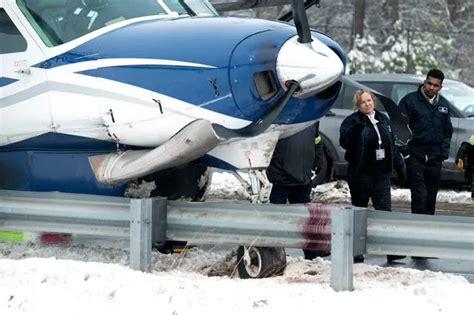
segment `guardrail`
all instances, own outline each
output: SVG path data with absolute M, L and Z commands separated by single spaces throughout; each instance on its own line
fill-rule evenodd
M 194 243 L 242 245 L 269 247 L 306 248 L 331 251 L 332 268 L 331 285 L 336 291 L 353 290 L 352 278 L 353 256 L 364 253 L 385 255 L 389 254 L 467 259 L 474 259 L 474 217 L 431 216 L 367 210 L 350 206 L 321 204 L 292 205 L 254 204 L 235 202 L 209 202 L 201 203 L 169 201 L 163 198 L 134 199 L 59 193 L 40 193 L 9 191 L 0 191 L 0 228 L 34 231 L 62 232 L 101 236 L 130 237 L 130 268 L 149 272 L 151 265 L 151 247 L 153 243 L 168 240 L 182 240 Z

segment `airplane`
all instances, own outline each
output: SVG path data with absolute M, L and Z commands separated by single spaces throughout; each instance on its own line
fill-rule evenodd
M 211 166 L 232 171 L 247 188 L 249 199 L 267 201 L 271 186 L 265 173 L 277 141 L 303 129 L 324 116 L 338 95 L 346 63 L 346 56 L 340 45 L 324 34 L 309 29 L 303 0 L 293 0 L 292 7 L 294 25 L 285 22 L 239 17 L 221 17 L 208 0 L 0 0 L 0 189 L 31 191 L 55 191 L 116 196 L 123 196 L 128 187 L 144 181 L 154 181 L 155 188 L 150 195 L 199 200 L 204 196 L 212 175 Z M 236 170 L 245 170 L 250 179 L 244 180 Z

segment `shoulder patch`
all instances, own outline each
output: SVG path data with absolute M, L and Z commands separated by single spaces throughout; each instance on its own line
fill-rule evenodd
M 439 106 L 441 107 L 438 107 L 439 112 L 445 114 L 449 113 L 448 112 L 448 107 L 443 106 Z

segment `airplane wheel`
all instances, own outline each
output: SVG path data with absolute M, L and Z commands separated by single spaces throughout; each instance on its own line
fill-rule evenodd
M 237 253 L 237 268 L 240 278 L 245 279 L 265 278 L 275 276 L 282 275 L 286 267 L 286 254 L 284 248 L 252 247 L 254 246 L 239 246 Z
M 194 162 L 194 161 L 175 168 L 163 170 L 151 175 L 151 179 L 155 181 L 156 188 L 151 193 L 151 197 L 161 196 L 166 197 L 170 200 L 185 199 L 192 201 L 203 201 L 206 197 L 207 191 L 210 186 L 212 178 L 212 169 L 198 162 Z

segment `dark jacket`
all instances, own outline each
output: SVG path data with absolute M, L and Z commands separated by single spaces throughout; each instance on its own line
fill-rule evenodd
M 439 95 L 438 100 L 434 105 L 428 101 L 421 91 L 422 87 L 421 85 L 417 91 L 408 94 L 400 100 L 399 107 L 403 115 L 408 118 L 408 124 L 413 134 L 408 146 L 408 153 L 419 159 L 426 160 L 437 160 L 441 161 L 449 158 L 449 150 L 451 138 L 453 130 L 450 118 L 450 104 L 445 98 Z
M 317 132 L 317 126 L 314 124 L 309 127 L 289 137 L 279 140 L 276 147 L 270 164 L 267 170 L 269 180 L 272 184 L 291 186 L 309 184 L 311 180 L 312 168 L 315 157 L 315 139 Z
M 395 147 L 393 134 L 389 118 L 376 110 L 375 117 L 378 121 L 377 125 L 382 139 L 382 147 L 385 151 L 385 158 L 381 160 L 376 160 L 376 150 L 378 147 L 378 136 L 372 123 L 366 115 L 357 111 L 345 118 L 340 127 L 340 144 L 346 151 L 345 158 L 349 163 L 349 172 L 358 175 L 363 174 L 374 175 L 391 173 L 393 167 L 398 170 L 403 169 L 403 160 Z

